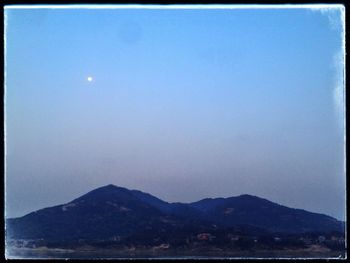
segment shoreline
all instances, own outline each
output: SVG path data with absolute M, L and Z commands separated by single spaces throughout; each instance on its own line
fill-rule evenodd
M 43 247 L 33 248 L 23 248 L 14 247 L 6 249 L 6 258 L 11 259 L 33 259 L 38 258 L 42 259 L 46 258 L 50 259 L 55 258 L 83 258 L 88 259 L 97 258 L 101 259 L 106 258 L 114 259 L 112 258 L 120 259 L 125 258 L 129 259 L 134 258 L 158 258 L 171 259 L 182 258 L 208 258 L 213 259 L 246 258 L 275 258 L 310 258 L 331 259 L 346 258 L 346 251 L 336 251 L 320 249 L 319 247 L 311 247 L 304 249 L 252 250 L 251 251 L 245 250 L 210 250 L 201 248 L 193 249 L 172 249 L 158 250 L 141 248 L 139 249 L 92 249 L 74 249 L 52 248 Z

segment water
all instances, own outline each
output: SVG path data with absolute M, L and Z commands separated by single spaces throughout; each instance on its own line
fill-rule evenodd
M 345 258 L 345 252 L 334 251 L 328 252 L 314 252 L 299 250 L 279 250 L 273 251 L 269 250 L 261 251 L 237 251 L 213 252 L 209 253 L 187 250 L 175 251 L 177 250 L 171 250 L 157 251 L 142 249 L 136 251 L 105 249 L 100 249 L 87 251 L 79 250 L 55 249 L 42 248 L 38 249 L 20 248 L 6 248 L 6 257 L 10 259 L 51 259 L 55 258 L 60 259 L 129 259 L 133 258 L 138 259 L 144 258 L 148 259 L 152 258 L 157 259 L 200 259 L 209 258 L 213 259 L 244 258 L 299 258 Z

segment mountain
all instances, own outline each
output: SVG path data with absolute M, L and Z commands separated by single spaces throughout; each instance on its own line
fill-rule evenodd
M 158 209 L 146 202 L 142 202 L 133 192 L 125 188 L 108 185 L 92 191 L 66 204 L 43 209 L 29 214 L 23 217 L 7 220 L 7 233 L 9 238 L 57 240 L 100 239 L 109 238 L 115 236 L 127 236 L 147 230 L 151 230 L 155 232 L 163 227 L 168 226 L 176 225 L 178 221 L 167 216 Z
M 82 240 L 124 240 L 132 242 L 160 243 L 171 239 L 184 240 L 189 237 L 204 232 L 222 231 L 240 231 L 250 235 L 266 233 L 291 233 L 344 231 L 344 223 L 325 215 L 308 212 L 304 210 L 289 208 L 258 197 L 248 195 L 226 198 L 204 199 L 200 201 L 188 204 L 180 203 L 169 203 L 151 195 L 137 190 L 132 190 L 112 185 L 109 185 L 96 189 L 68 203 L 36 211 L 19 218 L 6 219 L 6 239 L 30 239 L 57 242 L 70 242 Z
M 343 223 L 329 216 L 321 214 L 309 212 L 301 209 L 295 209 L 277 204 L 265 199 L 245 194 L 237 197 L 209 199 L 209 198 L 189 204 L 193 207 L 207 214 L 212 221 L 227 227 L 232 227 L 241 224 L 246 224 L 263 228 L 271 232 L 293 233 L 312 232 L 316 231 L 320 232 L 343 231 L 344 227 Z
M 145 193 L 141 191 L 137 190 L 131 190 L 131 193 L 143 202 L 147 203 L 150 205 L 155 207 L 161 211 L 166 212 L 170 212 L 170 203 L 164 201 L 158 198 L 151 195 L 152 194 Z

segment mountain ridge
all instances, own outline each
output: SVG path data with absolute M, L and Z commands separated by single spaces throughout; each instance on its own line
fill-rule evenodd
M 79 197 L 72 200 L 66 203 L 63 203 L 59 205 L 55 205 L 35 210 L 26 214 L 22 216 L 7 217 L 6 219 L 11 219 L 20 218 L 36 212 L 40 211 L 44 209 L 52 208 L 57 206 L 66 205 L 71 203 L 80 198 L 97 190 L 108 189 L 112 189 L 114 188 L 121 189 L 129 191 L 136 193 L 136 195 L 145 195 L 149 196 L 153 199 L 156 199 L 166 204 L 186 204 L 186 205 L 190 204 L 190 205 L 198 203 L 204 201 L 226 200 L 231 198 L 248 197 L 259 198 L 257 199 L 268 201 L 268 202 L 276 204 L 280 206 L 285 207 L 292 209 L 300 210 L 315 214 L 322 215 L 333 218 L 339 221 L 343 221 L 327 214 L 319 212 L 315 212 L 300 208 L 295 208 L 275 202 L 269 200 L 269 199 L 261 197 L 251 194 L 241 194 L 236 196 L 224 197 L 208 197 L 201 199 L 197 201 L 189 202 L 176 202 L 178 201 L 171 202 L 165 201 L 149 193 L 144 192 L 140 190 L 134 189 L 130 189 L 116 185 L 112 184 L 107 184 L 107 185 L 96 188 L 84 194 Z
M 223 198 L 205 198 L 196 202 L 188 203 L 175 202 L 171 203 L 162 200 L 148 193 L 108 184 L 108 185 L 97 188 L 67 203 L 37 210 L 21 217 L 6 219 L 6 237 L 12 239 L 34 239 L 55 240 L 106 239 L 117 236 L 122 238 L 138 240 L 163 239 L 169 238 L 167 233 L 175 233 L 183 237 L 204 232 L 216 231 L 220 229 L 226 231 L 239 228 L 250 233 L 294 233 L 344 231 L 345 223 L 329 216 L 300 209 L 290 208 L 256 196 L 245 194 L 233 197 Z

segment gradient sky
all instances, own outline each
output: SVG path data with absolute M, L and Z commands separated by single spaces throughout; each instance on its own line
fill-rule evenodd
M 323 213 L 342 219 L 345 215 L 345 204 L 343 78 L 343 31 L 342 8 L 324 9 L 46 9 L 5 9 L 6 35 L 6 88 L 5 92 L 6 130 L 6 217 L 16 217 L 41 208 L 65 203 L 95 188 L 110 184 L 148 192 L 166 201 L 192 202 L 207 197 L 226 197 L 247 194 L 256 195 L 287 206 Z M 92 82 L 86 81 L 89 76 L 93 78 Z

